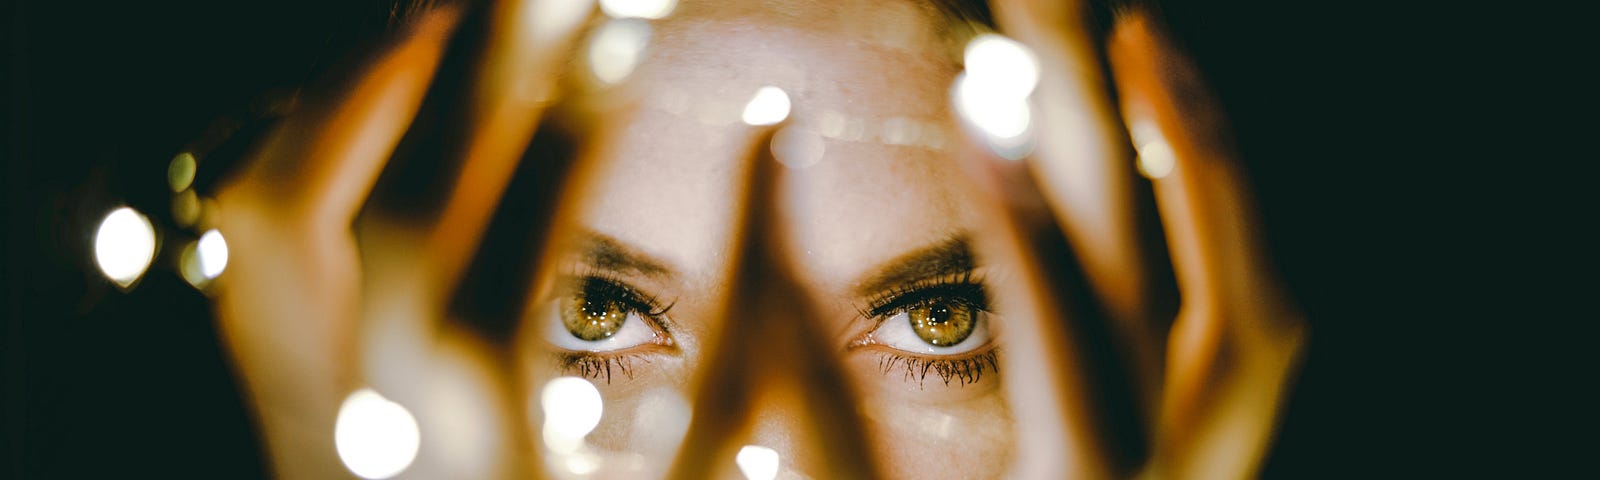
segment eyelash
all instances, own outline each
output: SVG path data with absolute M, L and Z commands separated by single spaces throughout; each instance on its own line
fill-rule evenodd
M 570 295 L 580 292 L 587 294 L 596 293 L 603 297 L 617 300 L 630 310 L 639 312 L 642 316 L 657 320 L 676 304 L 671 304 L 661 307 L 662 303 L 654 296 L 641 292 L 610 272 L 591 270 L 574 275 L 567 288 L 558 291 L 558 295 Z
M 909 284 L 898 286 L 890 290 L 879 294 L 868 301 L 867 307 L 860 312 L 863 317 L 873 319 L 880 322 L 898 312 L 940 301 L 960 303 L 978 310 L 988 311 L 988 304 L 986 291 L 983 280 L 973 272 L 969 271 L 951 277 L 935 277 L 918 280 Z
M 983 280 L 971 270 L 952 277 L 933 277 L 897 287 L 873 297 L 861 311 L 863 318 L 874 319 L 873 332 L 884 321 L 902 311 L 938 302 L 957 302 L 979 311 L 988 311 L 988 300 Z M 904 380 L 908 382 L 915 380 L 921 389 L 929 372 L 937 373 L 947 387 L 953 380 L 962 386 L 979 381 L 986 369 L 998 373 L 998 348 L 987 348 L 979 353 L 953 358 L 928 357 L 896 351 L 878 351 L 880 372 L 886 376 L 897 367 L 903 367 Z
M 954 379 L 961 386 L 976 382 L 981 379 L 985 369 L 998 373 L 998 358 L 999 352 L 997 348 L 990 348 L 975 355 L 951 359 L 923 357 L 893 352 L 880 352 L 879 366 L 881 373 L 886 376 L 897 366 L 904 366 L 904 380 L 909 382 L 915 379 L 920 389 L 923 385 L 927 375 L 931 371 L 939 375 L 947 387 Z
M 581 292 L 586 295 L 595 294 L 618 301 L 628 310 L 638 312 L 642 318 L 652 323 L 651 328 L 657 328 L 663 331 L 670 337 L 672 330 L 663 317 L 676 303 L 670 303 L 663 307 L 658 299 L 631 286 L 610 272 L 594 270 L 587 270 L 574 273 L 565 287 L 557 290 L 557 294 L 552 300 L 559 299 L 561 295 L 572 295 Z M 651 363 L 650 357 L 634 352 L 583 352 L 559 351 L 554 353 L 561 372 L 610 383 L 613 371 L 618 371 L 631 380 L 633 376 L 633 362 Z
M 633 377 L 633 361 L 639 361 L 650 364 L 648 356 L 632 353 L 613 353 L 609 354 L 590 352 L 556 352 L 556 358 L 557 364 L 562 372 L 596 380 L 603 380 L 610 385 L 613 370 L 620 372 L 631 381 Z

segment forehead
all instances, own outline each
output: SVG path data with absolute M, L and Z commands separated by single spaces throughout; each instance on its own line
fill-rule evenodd
M 918 3 L 889 1 L 828 4 L 804 2 L 774 6 L 771 2 L 741 2 L 721 6 L 686 1 L 670 19 L 655 24 L 647 55 L 627 84 L 628 106 L 602 114 L 602 143 L 591 158 L 603 166 L 587 196 L 588 209 L 582 221 L 589 227 L 634 245 L 692 275 L 717 272 L 730 238 L 754 130 L 738 122 L 744 105 L 763 86 L 778 86 L 793 100 L 790 124 L 809 134 L 821 157 L 807 168 L 787 170 L 779 190 L 796 250 L 810 257 L 808 273 L 842 277 L 872 262 L 960 228 L 959 193 L 950 191 L 955 169 L 950 153 L 954 132 L 947 101 L 950 82 L 959 68 L 938 18 Z M 911 230 L 926 233 L 928 238 L 902 236 Z

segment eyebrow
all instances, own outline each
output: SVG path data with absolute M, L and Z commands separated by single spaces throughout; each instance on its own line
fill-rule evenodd
M 944 240 L 901 255 L 884 263 L 858 282 L 854 292 L 861 296 L 869 296 L 902 285 L 937 276 L 959 274 L 973 270 L 977 266 L 966 234 L 958 234 Z
M 595 268 L 655 277 L 673 277 L 677 273 L 663 261 L 644 253 L 609 236 L 590 230 L 583 230 L 578 233 L 575 243 L 575 250 L 582 261 Z

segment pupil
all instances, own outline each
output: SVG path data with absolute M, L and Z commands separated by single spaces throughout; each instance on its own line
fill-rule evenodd
M 615 334 L 626 320 L 628 309 L 618 300 L 602 293 L 594 291 L 592 286 L 586 286 L 585 290 L 567 298 L 562 314 L 563 320 L 568 331 L 575 337 L 587 341 L 596 341 L 608 338 Z
M 940 305 L 930 309 L 928 323 L 935 325 L 941 325 L 949 321 L 951 316 L 951 310 L 946 306 Z

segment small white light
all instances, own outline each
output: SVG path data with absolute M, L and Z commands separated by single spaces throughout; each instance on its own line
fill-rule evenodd
M 987 89 L 975 86 L 964 73 L 957 77 L 953 92 L 957 112 L 963 119 L 982 133 L 990 150 L 1000 157 L 1013 160 L 1021 159 L 1031 152 L 1035 144 L 1032 128 L 1031 110 L 1026 97 L 1017 97 L 991 88 Z
M 95 240 L 95 257 L 97 264 L 104 275 L 118 285 L 125 288 L 132 284 L 146 271 L 154 257 L 156 246 L 155 232 L 152 225 L 146 217 L 129 207 L 121 207 L 114 210 L 105 217 L 98 228 Z
M 169 164 L 168 173 L 169 186 L 173 192 L 181 192 L 189 188 L 193 181 L 197 170 L 197 165 L 195 157 L 190 152 L 182 152 L 176 156 Z
M 1031 51 L 1020 43 L 1000 35 L 991 33 L 976 36 L 967 44 L 964 54 L 965 69 L 969 77 L 976 85 L 986 89 L 994 89 L 1015 97 L 1025 97 L 1031 93 L 1037 84 L 1039 76 L 1039 69 L 1037 61 Z
M 585 379 L 569 376 L 556 378 L 545 384 L 540 396 L 544 417 L 543 437 L 548 448 L 559 453 L 571 453 L 581 447 L 583 438 L 597 426 L 603 414 L 603 401 L 597 389 Z
M 223 272 L 228 262 L 229 252 L 226 242 L 218 230 L 213 229 L 204 233 L 198 240 L 197 247 L 198 261 L 201 273 L 208 279 L 214 279 Z
M 341 405 L 335 425 L 335 446 L 341 460 L 352 473 L 367 479 L 380 479 L 392 477 L 405 470 L 415 458 L 420 446 L 420 432 L 416 421 L 404 407 L 383 397 L 370 389 L 361 389 L 351 394 Z
M 800 169 L 815 165 L 823 156 L 826 149 L 823 138 L 814 131 L 793 126 L 789 126 L 776 133 L 771 145 L 771 151 L 778 162 L 790 168 Z
M 619 83 L 631 74 L 642 58 L 650 37 L 650 26 L 646 21 L 635 19 L 617 19 L 608 21 L 600 27 L 589 47 L 588 58 L 591 69 L 597 79 L 606 84 L 614 84 Z
M 660 19 L 665 17 L 673 11 L 677 4 L 677 0 L 600 0 L 600 6 L 606 14 L 616 18 L 633 18 Z
M 775 479 L 779 470 L 780 457 L 776 451 L 770 448 L 754 445 L 745 445 L 737 454 L 735 460 L 738 467 L 748 480 L 771 480 Z
M 1013 96 L 1010 92 L 984 87 L 973 81 L 970 76 L 962 75 L 957 78 L 956 97 L 956 105 L 959 112 L 969 121 L 989 135 L 999 138 L 1016 138 L 1026 133 L 1031 123 L 1031 112 L 1026 97 Z
M 742 115 L 742 120 L 749 125 L 760 126 L 777 124 L 787 118 L 791 108 L 789 96 L 781 89 L 773 86 L 767 86 L 759 89 L 754 96 L 747 104 Z
M 1153 141 L 1145 144 L 1137 149 L 1138 153 L 1138 160 L 1137 165 L 1142 174 L 1152 179 L 1160 179 L 1170 174 L 1175 165 L 1175 156 L 1168 143 L 1164 141 Z

